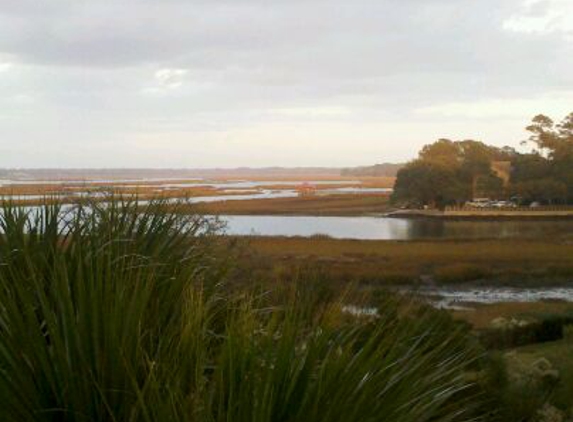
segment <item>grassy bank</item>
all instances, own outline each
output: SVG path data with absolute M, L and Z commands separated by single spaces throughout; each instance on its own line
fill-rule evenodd
M 461 241 L 440 240 L 432 241 L 386 241 L 334 239 L 317 236 L 311 238 L 291 237 L 250 237 L 242 240 L 245 244 L 243 262 L 249 273 L 258 273 L 261 278 L 270 273 L 289 275 L 301 268 L 312 268 L 325 274 L 329 279 L 344 282 L 352 281 L 377 284 L 415 283 L 424 280 L 439 283 L 457 283 L 472 282 L 485 279 L 500 285 L 514 284 L 519 285 L 536 284 L 540 285 L 564 282 L 573 278 L 573 243 L 549 240 L 483 240 Z
M 433 218 L 445 220 L 476 221 L 490 221 L 535 220 L 539 221 L 548 220 L 563 220 L 573 219 L 573 208 L 568 206 L 556 207 L 551 207 L 547 206 L 534 208 L 524 207 L 508 209 L 494 209 L 488 208 L 484 209 L 472 208 L 451 208 L 444 211 L 436 209 L 431 209 L 425 210 L 419 209 L 397 210 L 391 213 L 391 217 L 412 218 Z
M 344 216 L 378 214 L 388 212 L 390 208 L 388 195 L 378 194 L 340 195 L 323 195 L 301 196 L 289 198 L 259 199 L 236 201 L 222 201 L 197 204 L 192 210 L 202 213 L 228 215 L 306 215 L 329 216 Z

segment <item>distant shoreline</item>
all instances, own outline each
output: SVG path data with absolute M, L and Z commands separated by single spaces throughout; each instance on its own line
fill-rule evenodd
M 412 219 L 421 218 L 428 218 L 445 220 L 476 221 L 500 221 L 523 220 L 548 221 L 563 220 L 568 220 L 573 219 L 573 208 L 570 210 L 557 210 L 553 211 L 547 210 L 533 210 L 529 211 L 521 210 L 517 211 L 511 210 L 478 210 L 450 211 L 428 210 L 400 210 L 387 213 L 386 216 L 392 218 L 408 218 Z

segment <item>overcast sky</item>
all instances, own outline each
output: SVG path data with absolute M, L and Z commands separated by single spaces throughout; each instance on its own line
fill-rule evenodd
M 411 159 L 422 145 L 441 137 L 456 139 L 472 138 L 499 145 L 517 145 L 526 135 L 523 128 L 536 113 L 546 113 L 558 120 L 573 109 L 573 0 L 122 0 L 0 0 L 0 167 L 223 167 L 276 165 L 293 166 L 345 166 Z

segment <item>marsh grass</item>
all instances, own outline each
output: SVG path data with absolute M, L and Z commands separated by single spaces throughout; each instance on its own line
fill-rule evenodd
M 343 313 L 344 298 L 328 296 L 303 279 L 270 292 L 235 287 L 227 283 L 228 254 L 218 248 L 217 224 L 196 216 L 162 212 L 162 203 L 141 207 L 129 201 L 79 205 L 67 211 L 55 203 L 33 211 L 4 204 L 0 214 L 0 419 L 7 422 L 46 421 L 345 421 L 385 421 L 404 422 L 468 420 L 474 416 L 473 393 L 465 372 L 477 356 L 464 333 L 430 311 L 397 312 L 404 307 L 396 298 L 381 302 L 377 316 L 357 317 Z
M 251 236 L 248 240 L 248 248 L 240 264 L 248 268 L 248 272 L 270 273 L 274 267 L 283 266 L 291 269 L 299 265 L 322 267 L 330 280 L 343 282 L 360 281 L 372 285 L 417 284 L 421 278 L 428 277 L 437 282 L 458 284 L 483 281 L 506 286 L 551 286 L 568 283 L 573 273 L 573 243 L 554 239 L 518 240 L 454 240 L 391 241 L 317 238 Z
M 379 214 L 387 212 L 391 209 L 389 202 L 389 195 L 361 193 L 362 194 L 343 194 L 321 195 L 301 196 L 282 198 L 269 198 L 234 201 L 219 201 L 198 204 L 198 209 L 202 212 L 209 214 L 232 215 L 303 215 L 326 216 L 349 216 Z

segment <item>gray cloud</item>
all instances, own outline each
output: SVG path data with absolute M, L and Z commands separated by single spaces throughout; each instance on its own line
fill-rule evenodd
M 494 130 L 472 117 L 447 118 L 439 113 L 454 104 L 475 103 L 479 107 L 505 100 L 515 104 L 535 104 L 535 98 L 543 98 L 538 111 L 562 110 L 550 102 L 565 102 L 573 88 L 573 46 L 565 0 L 540 0 L 530 7 L 522 0 L 353 0 L 297 0 L 293 1 L 229 0 L 215 2 L 204 0 L 59 1 L 4 0 L 0 6 L 0 148 L 12 151 L 1 165 L 19 164 L 18 148 L 7 143 L 15 142 L 27 147 L 45 142 L 72 150 L 80 145 L 77 161 L 88 163 L 80 151 L 100 151 L 89 158 L 105 163 L 110 143 L 127 154 L 144 132 L 167 140 L 180 137 L 178 152 L 192 151 L 193 146 L 226 143 L 233 149 L 247 151 L 268 144 L 267 159 L 277 165 L 285 132 L 299 128 L 317 143 L 352 141 L 352 126 L 363 125 L 358 141 L 369 151 L 372 140 L 379 138 L 380 159 L 403 159 L 412 155 L 419 143 L 431 141 L 433 136 L 458 136 L 450 131 L 462 128 L 501 143 L 501 134 L 511 128 L 509 144 L 529 117 L 525 107 L 521 121 L 503 119 Z M 373 159 L 372 155 L 341 155 L 340 161 L 364 162 Z M 387 145 L 393 156 L 385 157 L 384 142 L 405 139 L 402 149 Z M 333 126 L 346 125 L 339 140 L 328 128 L 329 121 Z M 407 126 L 417 123 L 428 129 L 426 138 L 413 142 L 424 134 L 422 129 L 410 130 Z M 429 118 L 442 122 L 445 133 L 437 133 Z M 72 165 L 52 158 L 49 165 Z M 211 165 L 234 165 L 228 161 Z M 249 164 L 246 157 L 236 164 Z

